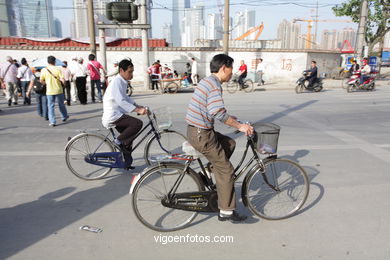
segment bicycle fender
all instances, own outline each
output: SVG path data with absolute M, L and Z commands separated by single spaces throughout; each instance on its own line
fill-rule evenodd
M 241 192 L 242 201 L 245 207 L 249 206 L 248 205 L 247 195 L 246 193 L 247 183 L 249 178 L 252 174 L 252 173 L 256 171 L 259 167 L 256 163 L 249 171 L 249 172 L 245 177 L 243 181 Z

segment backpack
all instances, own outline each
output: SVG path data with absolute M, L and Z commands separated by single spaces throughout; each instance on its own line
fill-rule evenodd
M 45 95 L 46 93 L 46 86 L 44 85 L 40 82 L 40 78 L 35 76 L 34 74 L 33 88 L 35 92 L 35 93 L 40 94 L 41 94 Z

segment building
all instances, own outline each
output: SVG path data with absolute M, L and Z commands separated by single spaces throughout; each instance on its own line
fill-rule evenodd
M 0 35 L 3 36 L 8 36 L 10 35 L 9 30 L 8 13 L 7 11 L 6 0 L 0 0 Z
M 235 38 L 236 38 L 242 35 L 246 32 L 251 28 L 256 26 L 256 12 L 253 10 L 246 10 L 243 12 L 237 12 L 235 16 L 235 22 L 233 26 L 233 29 L 235 26 L 234 32 Z M 247 40 L 253 40 L 255 35 L 251 35 Z
M 218 40 L 223 39 L 223 22 L 222 15 L 218 13 L 211 13 L 213 14 L 208 14 L 207 27 L 207 36 L 206 38 L 210 40 Z
M 204 6 L 193 6 L 195 7 L 185 9 L 185 15 L 183 19 L 183 25 L 184 31 L 181 38 L 181 46 L 187 47 L 191 47 L 195 46 L 195 41 L 207 38 L 206 37 L 206 30 L 204 18 Z
M 348 40 L 352 47 L 355 47 L 356 36 L 356 32 L 354 29 L 350 28 L 344 28 L 339 32 L 338 41 L 338 48 L 341 48 L 345 40 Z
M 278 27 L 277 34 L 277 38 L 281 40 L 281 48 L 286 49 L 303 49 L 306 44 L 306 36 L 301 35 L 301 26 L 300 24 L 292 23 L 284 19 L 279 25 Z
M 191 1 L 189 0 L 173 0 L 172 11 L 172 34 L 171 32 L 172 38 L 172 42 L 173 46 L 178 47 L 182 46 L 181 45 L 182 35 L 184 32 L 184 28 L 183 19 L 185 15 L 185 9 L 191 8 Z
M 53 25 L 54 31 L 53 37 L 54 35 L 54 37 L 61 38 L 62 36 L 62 25 L 59 19 L 55 17 Z
M 166 41 L 169 43 L 172 43 L 172 26 L 169 22 L 169 24 L 165 23 L 162 29 L 163 38 L 167 40 Z

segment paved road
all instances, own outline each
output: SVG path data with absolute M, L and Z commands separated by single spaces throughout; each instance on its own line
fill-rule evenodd
M 273 122 L 282 126 L 279 150 L 280 156 L 292 159 L 303 165 L 310 177 L 311 187 L 308 202 L 297 216 L 281 221 L 266 221 L 253 216 L 240 202 L 239 211 L 250 216 L 250 220 L 243 224 L 219 223 L 214 215 L 199 215 L 192 226 L 184 230 L 166 234 L 161 234 L 145 228 L 134 216 L 128 191 L 132 174 L 119 170 L 113 170 L 108 179 L 89 182 L 74 177 L 65 166 L 64 149 L 67 137 L 75 134 L 77 129 L 100 128 L 101 104 L 93 104 L 85 106 L 76 105 L 69 107 L 70 121 L 51 129 L 47 122 L 36 116 L 35 107 L 7 107 L 3 99 L 0 103 L 0 148 L 1 181 L 0 186 L 0 259 L 184 259 L 282 259 L 390 259 L 390 177 L 389 173 L 390 159 L 390 89 L 386 82 L 373 92 L 348 93 L 341 89 L 329 89 L 320 93 L 295 94 L 292 90 L 270 91 L 256 91 L 251 94 L 239 93 L 225 95 L 225 102 L 231 113 L 244 120 Z M 141 104 L 147 104 L 153 108 L 169 105 L 173 111 L 175 129 L 184 132 L 185 126 L 183 119 L 191 93 L 181 93 L 174 95 L 163 95 L 137 94 L 133 97 Z M 200 242 L 202 236 L 233 236 L 233 243 L 209 243 L 193 242 L 197 235 Z M 166 235 L 181 236 L 189 242 L 163 244 Z M 83 224 L 102 228 L 103 232 L 98 234 L 78 230 Z M 136 172 L 140 172 L 144 167 L 141 150 L 136 153 Z M 233 130 L 218 124 L 220 132 L 231 134 Z M 239 148 L 246 142 L 244 137 L 235 136 Z M 236 152 L 232 160 L 237 163 L 239 152 Z

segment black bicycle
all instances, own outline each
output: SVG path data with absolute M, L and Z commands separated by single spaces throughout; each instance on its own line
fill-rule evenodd
M 65 158 L 67 166 L 72 173 L 78 177 L 85 180 L 93 180 L 100 179 L 107 175 L 113 168 L 125 168 L 123 156 L 124 151 L 115 141 L 116 135 L 112 126 L 107 134 L 103 135 L 93 131 L 80 131 L 80 133 L 69 140 L 65 148 Z M 139 147 L 141 143 L 149 137 L 144 148 L 144 159 L 149 166 L 153 164 L 152 158 L 157 158 L 165 155 L 174 154 L 181 150 L 182 143 L 186 140 L 185 136 L 178 132 L 170 129 L 172 122 L 169 118 L 170 112 L 166 108 L 159 110 L 162 114 L 156 117 L 156 114 L 148 109 L 148 122 L 136 136 L 136 141 L 132 149 L 133 151 Z
M 247 93 L 252 92 L 253 92 L 254 88 L 254 85 L 252 80 L 250 79 L 244 79 L 243 84 L 243 86 L 240 86 L 238 80 L 239 76 L 236 74 L 234 74 L 231 80 L 224 85 L 226 85 L 226 89 L 229 93 L 233 94 L 234 93 L 238 90 L 242 90 Z
M 181 160 L 186 163 L 168 162 L 161 162 L 157 165 L 148 169 L 134 187 L 132 201 L 134 211 L 138 219 L 147 227 L 157 231 L 172 231 L 188 227 L 199 212 L 218 212 L 216 186 L 210 173 L 211 169 L 206 170 L 200 158 L 200 154 L 187 143 L 184 154 L 169 155 L 169 160 Z M 309 194 L 309 181 L 305 170 L 297 163 L 288 159 L 278 158 L 276 152 L 280 127 L 274 124 L 255 124 L 255 135 L 247 137 L 246 148 L 240 161 L 234 172 L 235 182 L 246 171 L 242 186 L 242 201 L 254 214 L 265 219 L 274 220 L 284 219 L 293 216 L 304 204 Z M 196 173 L 190 166 L 194 161 L 198 161 L 201 171 Z M 249 161 L 241 168 L 247 155 L 248 150 L 252 151 L 253 155 Z M 263 159 L 259 158 L 261 154 L 268 155 Z

